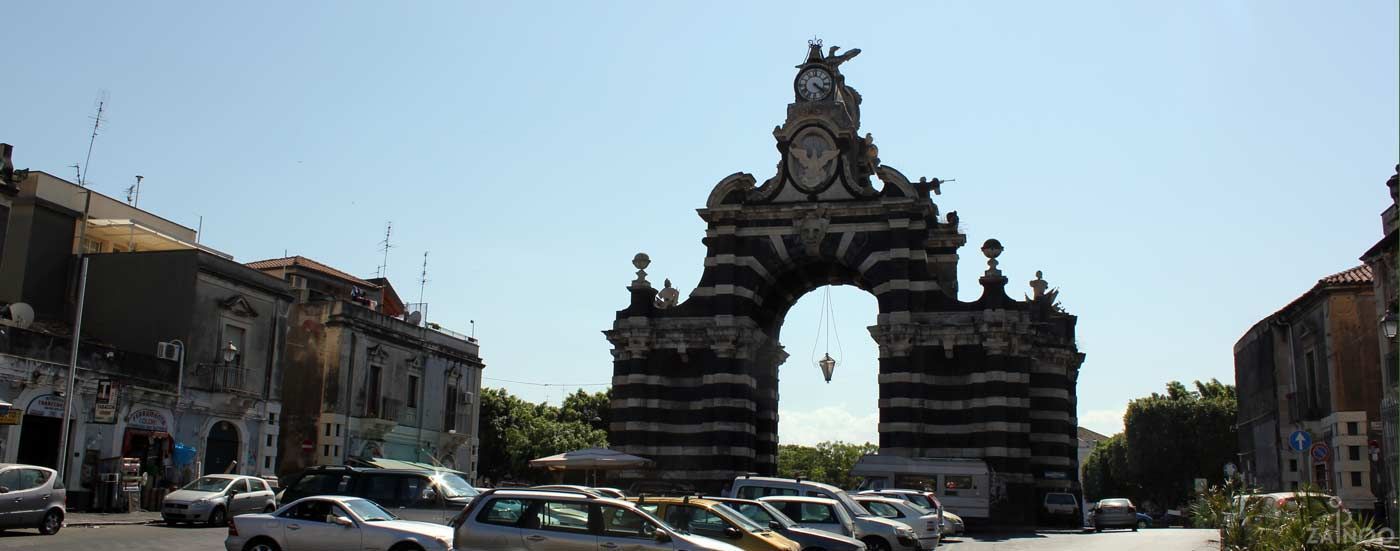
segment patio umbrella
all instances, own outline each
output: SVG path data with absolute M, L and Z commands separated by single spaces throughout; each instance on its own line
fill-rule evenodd
M 652 460 L 604 448 L 587 448 L 536 459 L 529 461 L 528 465 L 533 468 L 544 468 L 550 470 L 583 470 L 590 471 L 616 469 L 638 468 L 652 465 Z

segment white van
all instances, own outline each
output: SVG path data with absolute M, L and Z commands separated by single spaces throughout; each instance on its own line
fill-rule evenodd
M 990 508 L 993 486 L 999 482 L 995 474 L 984 461 L 972 459 L 940 458 L 912 458 L 874 454 L 861 457 L 853 466 L 851 474 L 862 479 L 857 491 L 897 488 L 926 489 L 934 492 L 946 510 L 964 518 L 986 520 L 990 515 Z
M 758 499 L 771 496 L 800 496 L 830 499 L 841 505 L 852 519 L 851 537 L 864 542 L 871 551 L 918 550 L 921 545 L 914 530 L 906 524 L 873 515 L 841 489 L 828 484 L 799 479 L 753 476 L 741 476 L 734 480 L 725 496 L 747 499 Z

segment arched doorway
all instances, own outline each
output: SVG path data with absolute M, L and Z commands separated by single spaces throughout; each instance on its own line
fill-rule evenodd
M 21 422 L 19 446 L 17 452 L 16 463 L 58 468 L 63 423 L 64 399 L 57 394 L 46 394 L 33 398 L 27 405 Z
M 750 174 L 736 173 L 718 182 L 699 214 L 706 223 L 704 270 L 696 287 L 685 300 L 669 284 L 659 291 L 645 278 L 650 259 L 641 253 L 633 260 L 639 276 L 629 285 L 630 302 L 605 334 L 613 347 L 614 364 L 611 441 L 613 449 L 655 460 L 657 473 L 690 482 L 703 491 L 718 491 L 739 473 L 772 474 L 777 467 L 778 369 L 790 355 L 777 341 L 785 316 L 798 297 L 827 284 L 851 285 L 875 296 L 879 311 L 869 332 L 879 349 L 879 443 L 881 455 L 982 460 L 1005 482 L 1005 506 L 992 514 L 1007 522 L 1033 521 L 1038 492 L 1075 490 L 1076 440 L 1075 386 L 1082 357 L 1073 341 L 1076 318 L 1063 310 L 1038 274 L 1025 301 L 1010 298 L 998 262 L 1003 246 L 992 238 L 981 247 L 989 265 L 980 279 L 981 296 L 973 301 L 958 300 L 958 251 L 967 241 L 956 212 L 941 216 L 931 196 L 942 193 L 937 179 L 914 182 L 879 160 L 873 137 L 859 134 L 861 96 L 845 83 L 838 66 L 854 56 L 827 54 L 815 43 L 797 73 L 826 72 L 830 79 L 794 79 L 795 99 L 774 135 L 781 157 L 776 173 L 761 184 Z M 633 471 L 618 478 L 656 476 Z
M 233 467 L 238 455 L 240 441 L 237 429 L 230 421 L 219 421 L 211 427 L 206 442 L 205 453 L 204 474 L 224 473 Z

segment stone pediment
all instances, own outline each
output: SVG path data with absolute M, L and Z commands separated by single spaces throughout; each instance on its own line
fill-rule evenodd
M 220 301 L 220 307 L 238 317 L 251 318 L 258 317 L 259 313 L 243 295 L 236 294 Z

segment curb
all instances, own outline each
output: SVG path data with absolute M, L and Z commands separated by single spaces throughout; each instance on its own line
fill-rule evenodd
M 159 519 L 133 520 L 120 520 L 115 519 L 111 520 L 89 520 L 65 521 L 64 527 L 89 527 L 112 526 L 147 525 L 163 523 L 163 521 Z

